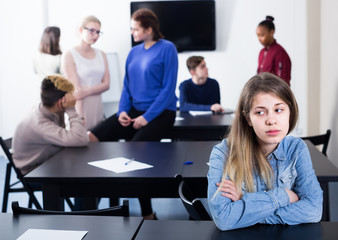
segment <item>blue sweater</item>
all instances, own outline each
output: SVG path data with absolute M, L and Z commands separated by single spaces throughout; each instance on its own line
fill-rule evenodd
M 218 103 L 220 104 L 220 95 L 219 84 L 215 79 L 207 78 L 205 84 L 201 85 L 197 85 L 190 79 L 186 80 L 180 84 L 179 91 L 180 89 L 180 111 L 187 111 L 191 110 L 202 111 L 210 111 L 213 104 Z
M 177 80 L 178 62 L 177 50 L 172 42 L 162 39 L 148 49 L 144 49 L 144 43 L 138 45 L 132 48 L 128 56 L 126 63 L 126 72 L 124 80 L 124 85 L 120 101 L 119 110 L 118 115 L 123 111 L 129 112 L 132 106 L 137 110 L 144 111 L 143 117 L 149 122 L 151 121 L 159 115 L 165 110 L 171 110 L 176 111 L 176 103 L 177 99 L 175 92 Z

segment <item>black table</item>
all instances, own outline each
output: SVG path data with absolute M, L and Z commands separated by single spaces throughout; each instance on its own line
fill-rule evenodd
M 184 167 L 183 163 L 189 153 L 187 150 L 192 142 L 173 142 L 169 143 L 151 142 L 102 142 L 98 143 L 90 143 L 88 147 L 74 148 L 67 148 L 63 150 L 25 176 L 25 179 L 30 182 L 38 182 L 43 184 L 43 204 L 45 209 L 63 210 L 63 204 L 62 197 L 72 196 L 73 197 L 160 197 L 164 198 L 169 197 L 178 197 L 175 175 L 181 173 Z M 87 163 L 91 161 L 108 159 L 116 157 L 120 157 L 133 158 L 138 161 L 152 165 L 155 167 L 146 169 L 123 173 L 116 173 L 92 166 Z
M 102 240 L 106 239 L 131 240 L 134 236 L 142 222 L 142 217 L 123 217 L 89 216 L 78 216 L 46 215 L 23 215 L 15 216 L 9 213 L 0 213 L 0 239 L 16 239 L 29 229 L 41 229 L 64 230 L 70 230 L 89 231 L 83 240 L 88 240 L 92 239 L 95 240 L 99 239 Z
M 281 240 L 296 240 L 305 239 L 328 240 L 336 240 L 338 235 L 338 222 L 323 222 L 312 224 L 302 224 L 293 226 L 279 225 L 257 225 L 246 228 L 227 231 L 223 231 L 218 230 L 213 221 L 166 221 L 162 220 L 158 221 L 145 221 L 142 225 L 135 239 L 136 240 L 153 240 L 157 239 L 166 240 L 184 240 L 188 239 L 201 240 L 209 239 L 216 240 L 244 240 L 248 239 L 253 240 L 266 240 L 264 239 L 272 240 L 276 239 Z
M 233 118 L 231 114 L 233 112 L 231 111 L 224 114 L 213 114 L 193 116 L 187 112 L 181 112 L 177 111 L 176 118 L 174 125 L 168 134 L 163 138 L 168 138 L 177 141 L 183 140 L 204 141 L 219 141 L 224 138 L 228 130 L 232 123 Z
M 177 184 L 174 178 L 176 174 L 181 174 L 190 185 L 197 197 L 207 197 L 207 180 L 206 176 L 209 168 L 207 164 L 212 149 L 219 141 L 189 141 L 164 143 L 154 142 L 110 142 L 90 143 L 88 147 L 76 148 L 67 148 L 63 150 L 24 177 L 28 182 L 40 182 L 43 186 L 43 201 L 45 209 L 63 210 L 63 197 L 145 197 L 174 198 L 178 197 Z M 324 191 L 324 206 L 323 219 L 329 220 L 328 195 L 328 182 L 338 181 L 338 169 L 316 148 L 307 140 L 308 145 L 317 177 Z M 122 157 L 131 158 L 155 166 L 151 168 L 119 174 L 88 165 L 89 161 L 101 160 L 116 157 Z M 190 165 L 183 165 L 187 161 L 195 162 Z
M 171 139 L 177 141 L 187 140 L 202 141 L 218 141 L 223 139 L 228 129 L 231 124 L 233 119 L 232 115 L 233 111 L 227 109 L 225 114 L 211 114 L 205 115 L 193 116 L 187 112 L 183 112 L 177 111 L 176 115 L 176 119 L 173 126 L 167 134 L 162 138 Z M 117 112 L 118 108 L 118 102 L 105 102 L 104 105 L 104 111 L 106 116 L 108 117 Z

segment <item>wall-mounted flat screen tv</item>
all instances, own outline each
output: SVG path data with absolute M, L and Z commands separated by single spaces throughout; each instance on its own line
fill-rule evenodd
M 150 9 L 158 16 L 160 23 L 160 30 L 165 37 L 165 39 L 172 41 L 175 45 L 178 51 L 178 52 L 187 51 L 216 50 L 215 1 L 211 0 L 201 0 L 199 1 L 139 1 L 131 2 L 131 14 L 135 11 L 141 8 L 146 8 Z M 132 47 L 138 44 L 132 40 Z

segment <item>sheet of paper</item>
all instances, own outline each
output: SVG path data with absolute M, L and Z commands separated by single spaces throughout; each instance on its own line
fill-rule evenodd
M 225 114 L 233 114 L 234 112 L 234 110 L 229 108 L 225 108 L 224 111 L 225 109 Z
M 66 240 L 80 240 L 84 238 L 84 236 L 89 232 L 87 231 L 80 231 L 62 230 L 32 229 L 28 229 L 25 233 L 20 236 L 17 240 L 47 240 L 45 239 L 52 240 L 61 240 L 59 239 Z
M 112 171 L 116 173 L 120 173 L 125 172 L 137 170 L 149 168 L 154 167 L 151 165 L 147 164 L 136 161 L 134 159 L 130 159 L 122 157 L 117 157 L 119 158 L 114 158 L 110 159 L 88 162 L 90 165 L 101 168 L 107 170 Z
M 211 111 L 189 111 L 189 114 L 193 115 L 192 116 L 207 115 L 211 115 L 214 113 Z

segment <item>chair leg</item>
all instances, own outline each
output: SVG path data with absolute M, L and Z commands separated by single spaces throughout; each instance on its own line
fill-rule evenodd
M 2 212 L 7 212 L 8 199 L 9 195 L 10 182 L 11 172 L 11 166 L 8 162 L 7 166 L 6 171 L 5 183 L 4 186 L 3 201 Z
M 74 205 L 69 198 L 67 198 L 65 199 L 71 211 L 75 210 L 74 209 Z
M 32 202 L 31 197 L 29 197 L 28 208 L 32 208 Z
M 40 204 L 36 198 L 33 191 L 27 183 L 23 182 L 22 182 L 27 193 L 28 193 L 29 197 L 29 207 L 32 208 L 32 204 L 34 204 L 37 209 L 42 209 L 41 205 Z

